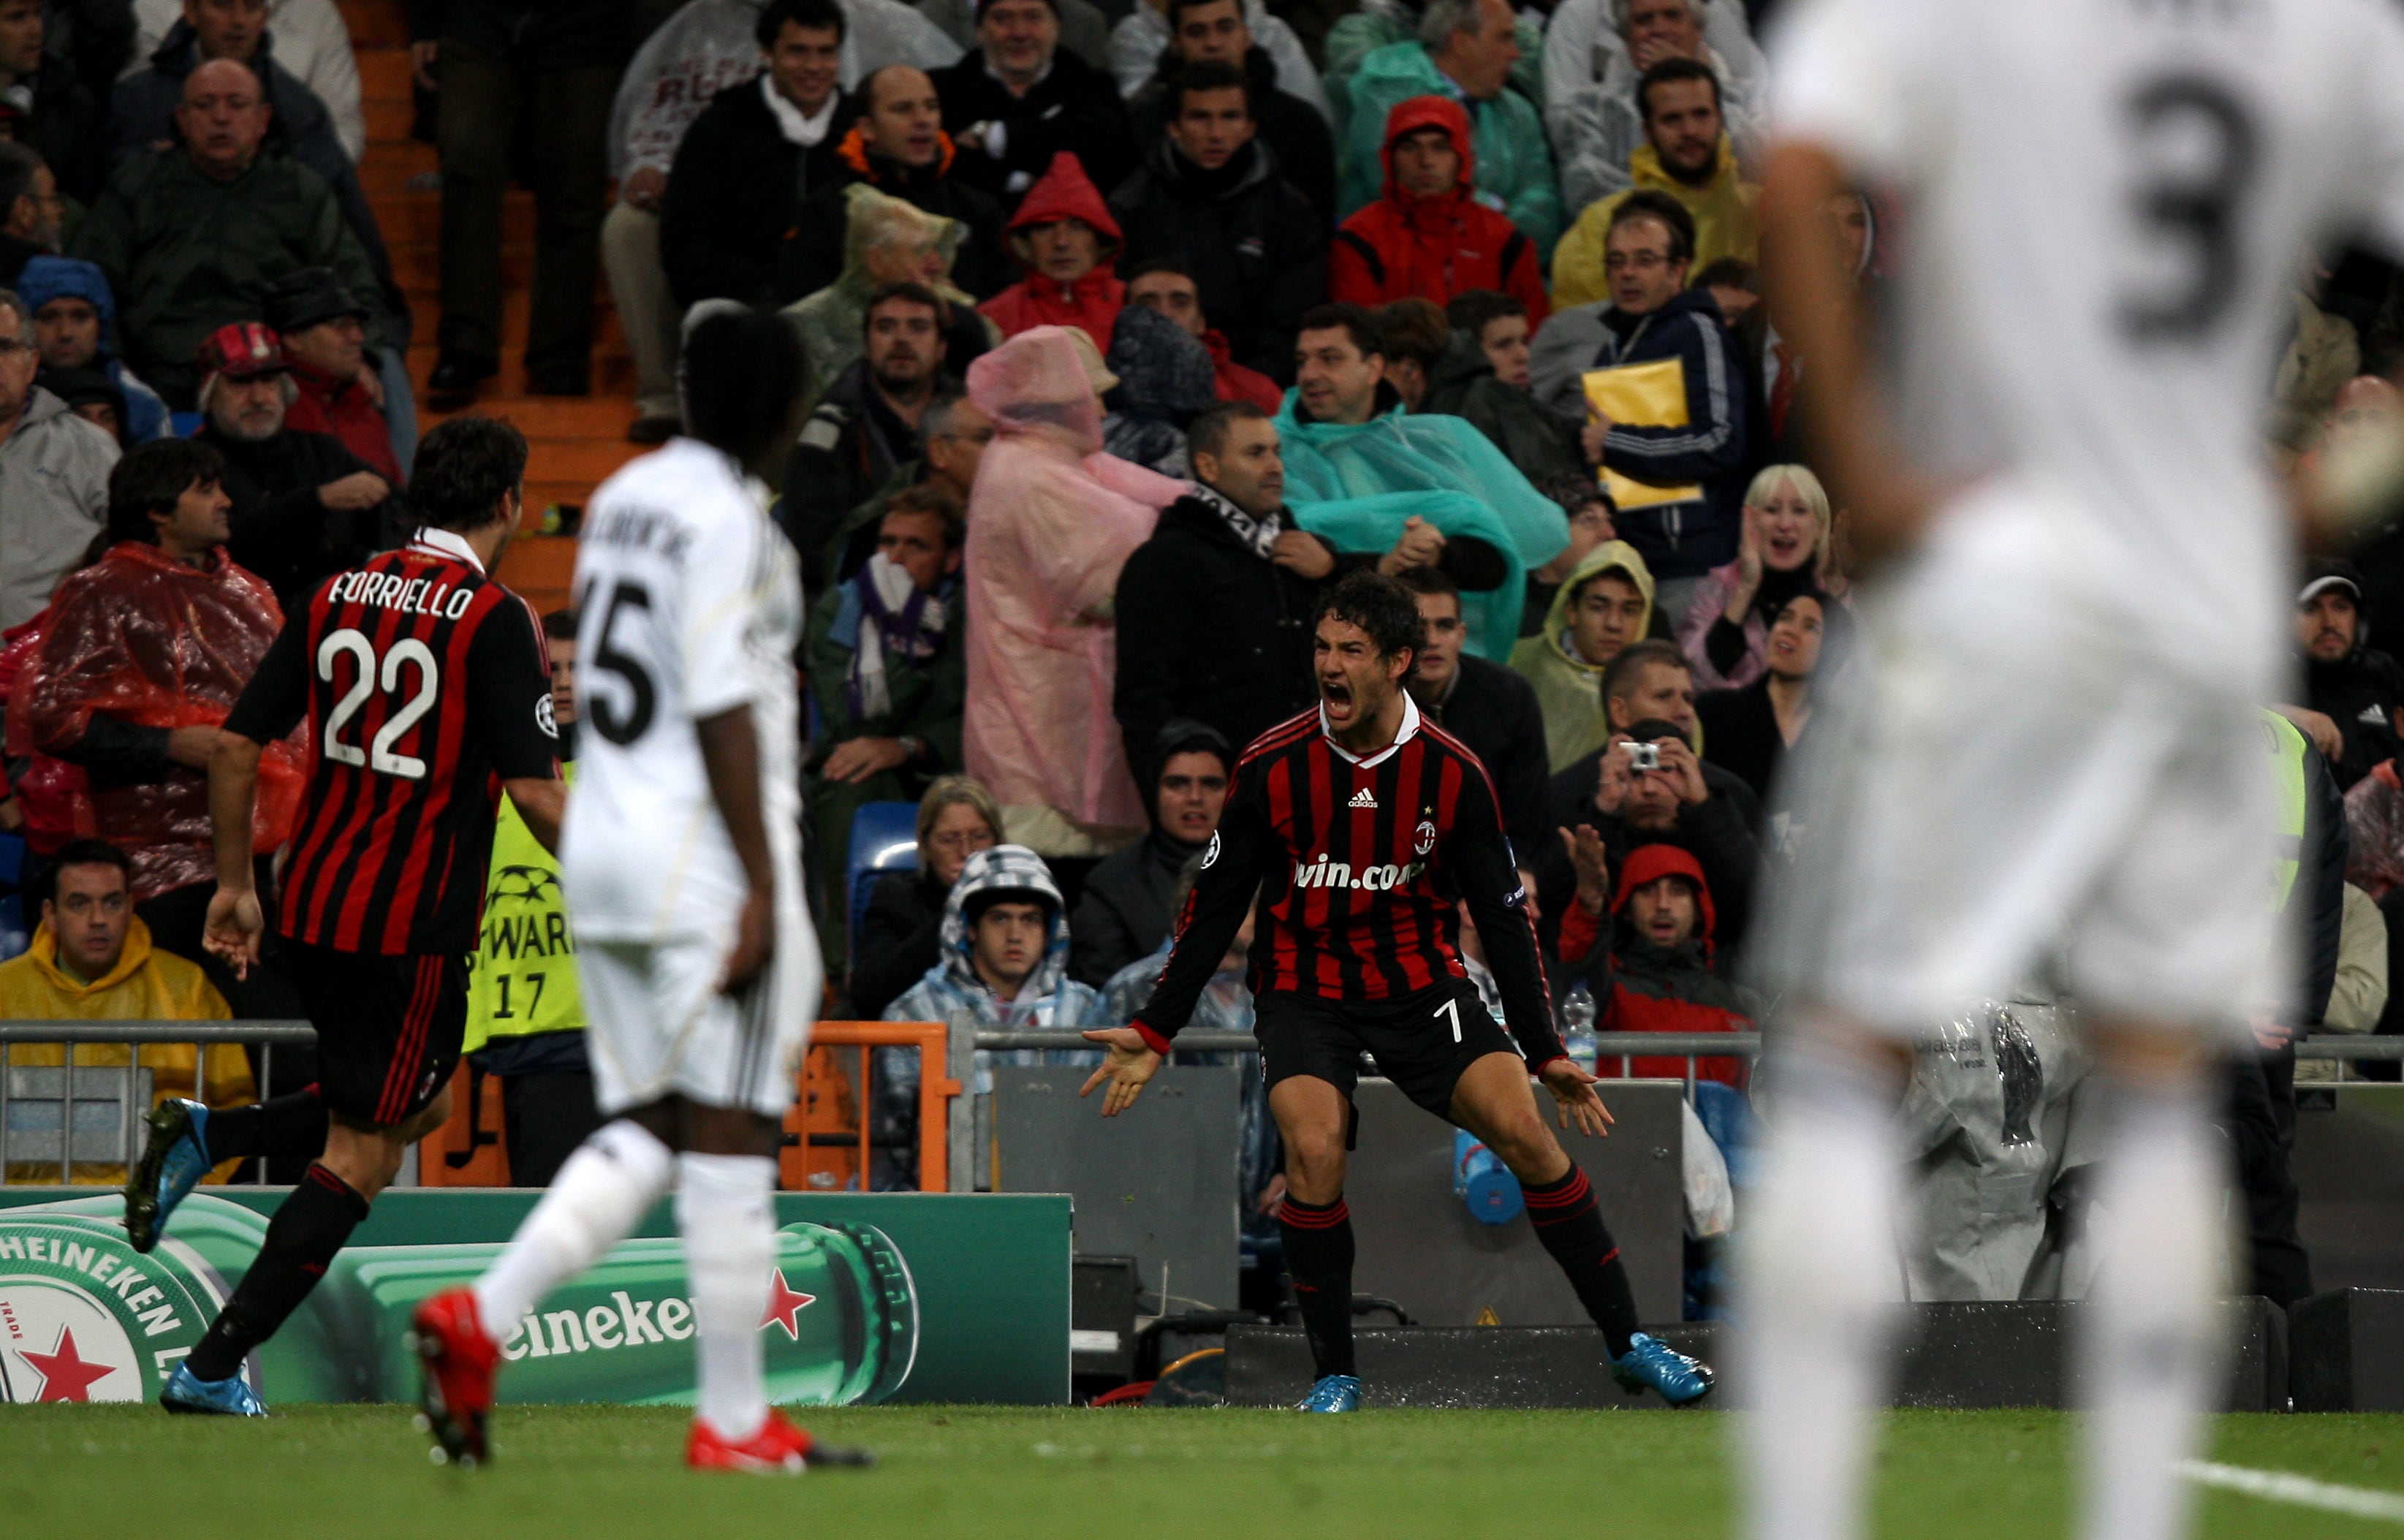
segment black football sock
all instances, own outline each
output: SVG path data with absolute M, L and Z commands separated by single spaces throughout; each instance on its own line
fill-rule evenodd
M 1612 1357 L 1624 1357 L 1639 1323 L 1630 1282 L 1617 1247 L 1603 1225 L 1584 1170 L 1574 1165 L 1555 1183 L 1543 1185 L 1521 1183 L 1529 1216 L 1538 1239 L 1563 1270 L 1591 1319 L 1603 1333 Z
M 369 1201 L 322 1164 L 314 1164 L 272 1218 L 259 1255 L 220 1313 L 187 1360 L 191 1373 L 204 1380 L 219 1380 L 236 1373 L 250 1351 L 272 1336 L 322 1279 L 328 1266 L 369 1211 Z
M 204 1137 L 212 1164 L 229 1159 L 265 1155 L 315 1155 L 324 1150 L 328 1126 L 327 1111 L 315 1085 L 248 1106 L 210 1110 Z
M 1330 1205 L 1311 1205 L 1288 1197 L 1281 1202 L 1278 1218 L 1283 1239 L 1286 1262 L 1319 1377 L 1356 1374 L 1352 1335 L 1351 1281 L 1356 1248 L 1348 1209 L 1340 1197 Z

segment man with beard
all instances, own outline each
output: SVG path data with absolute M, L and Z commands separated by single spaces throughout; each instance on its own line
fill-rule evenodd
M 2388 652 L 2369 646 L 2361 620 L 2361 574 L 2350 561 L 2320 559 L 2312 564 L 2296 603 L 2296 634 L 2303 657 L 2307 711 L 2298 715 L 2326 720 L 2298 722 L 2324 751 L 2341 791 L 2347 790 L 2380 764 L 2397 757 L 2399 746 L 2399 705 L 2404 705 L 2404 670 Z
M 1756 186 L 1742 179 L 1725 126 L 1720 85 L 1710 65 L 1690 59 L 1670 57 L 1646 72 L 1637 91 L 1646 141 L 1630 158 L 1631 187 L 1589 204 L 1562 240 L 1553 258 L 1554 304 L 1564 309 L 1608 297 L 1609 287 L 1604 274 L 1604 244 L 1616 209 L 1633 189 L 1650 189 L 1669 194 L 1687 209 L 1696 225 L 1696 271 L 1729 256 L 1750 261 L 1757 257 Z
M 390 485 L 331 435 L 289 428 L 286 417 L 296 392 L 278 334 L 259 323 L 239 323 L 213 331 L 201 347 L 199 401 L 206 424 L 197 437 L 225 456 L 222 488 L 232 499 L 229 550 L 236 562 L 269 581 L 287 614 L 304 605 L 316 581 L 398 543 L 400 512 Z
M 956 391 L 959 385 L 943 370 L 947 349 L 942 325 L 943 302 L 932 291 L 915 282 L 885 285 L 874 293 L 865 312 L 863 356 L 840 372 L 813 413 L 788 460 L 780 524 L 803 555 L 804 589 L 816 594 L 827 580 L 822 562 L 827 544 L 845 516 L 889 480 L 898 466 L 920 456 L 922 419 L 940 385 Z

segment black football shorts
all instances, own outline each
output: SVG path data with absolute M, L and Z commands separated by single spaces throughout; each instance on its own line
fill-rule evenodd
M 1385 1001 L 1336 1000 L 1299 992 L 1275 991 L 1256 999 L 1254 1032 L 1262 1047 L 1265 1078 L 1269 1088 L 1287 1078 L 1303 1074 L 1331 1082 L 1349 1099 L 1356 1085 L 1363 1052 L 1417 1104 L 1449 1122 L 1454 1086 L 1472 1063 L 1494 1052 L 1516 1054 L 1515 1043 L 1488 1012 L 1475 985 L 1465 979 L 1447 979 L 1421 990 Z
M 448 1085 L 461 1054 L 468 1004 L 468 973 L 465 957 L 446 954 L 384 956 L 341 951 L 287 938 L 281 939 L 276 960 L 292 981 L 316 1032 L 320 1094 L 329 1111 L 354 1125 L 391 1127 L 422 1110 Z

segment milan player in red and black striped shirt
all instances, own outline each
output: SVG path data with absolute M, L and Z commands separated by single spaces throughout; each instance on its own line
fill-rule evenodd
M 244 975 L 258 960 L 268 917 L 254 886 L 252 817 L 260 749 L 305 719 L 316 756 L 284 866 L 275 959 L 317 1029 L 319 1093 L 328 1120 L 322 1154 L 272 1220 L 258 1260 L 161 1395 L 170 1410 L 256 1411 L 238 1377 L 244 1358 L 298 1307 L 413 1143 L 445 1118 L 467 1013 L 466 959 L 475 946 L 499 793 L 505 789 L 540 841 L 554 846 L 564 804 L 546 654 L 532 609 L 489 575 L 520 522 L 525 441 L 508 424 L 471 416 L 442 424 L 423 441 L 409 496 L 424 525 L 406 545 L 326 580 L 287 623 L 226 721 L 210 767 L 219 887 L 209 906 L 205 944 Z M 187 1134 L 212 1158 L 224 1158 L 232 1116 L 202 1113 Z
M 1568 1058 L 1554 1029 L 1524 891 L 1486 770 L 1472 751 L 1421 719 L 1405 689 L 1422 636 L 1416 598 L 1397 582 L 1364 569 L 1346 577 L 1321 601 L 1314 645 L 1321 705 L 1264 735 L 1240 758 L 1224 812 L 1180 922 L 1172 957 L 1131 1026 L 1085 1033 L 1111 1052 L 1083 1090 L 1106 1085 L 1105 1116 L 1125 1111 L 1156 1071 L 1258 895 L 1250 978 L 1270 1103 L 1287 1151 L 1288 1195 L 1279 1213 L 1288 1263 L 1320 1378 L 1305 1409 L 1350 1411 L 1359 1399 L 1351 1337 L 1352 1230 L 1342 1197 L 1351 1094 L 1363 1051 L 1415 1102 L 1479 1138 L 1518 1177 L 1535 1230 L 1603 1333 L 1623 1384 L 1654 1387 L 1673 1402 L 1694 1401 L 1710 1390 L 1711 1371 L 1639 1332 L 1630 1285 L 1584 1175 L 1537 1113 L 1531 1073 L 1554 1095 L 1560 1125 L 1600 1136 L 1610 1120 L 1589 1074 Z M 1465 901 L 1505 1001 L 1508 1035 L 1485 1009 L 1460 957 L 1457 915 Z

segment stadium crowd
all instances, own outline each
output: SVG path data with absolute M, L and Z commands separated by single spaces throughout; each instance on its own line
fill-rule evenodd
M 629 438 L 655 444 L 678 431 L 678 338 L 714 306 L 781 311 L 804 341 L 810 390 L 769 497 L 805 574 L 812 899 L 830 960 L 829 1015 L 1065 1028 L 1124 1023 L 1145 993 L 1246 744 L 1313 702 L 1312 600 L 1344 572 L 1375 566 L 1417 596 L 1426 635 L 1408 685 L 1419 712 L 1485 763 L 1528 884 L 1557 998 L 1583 982 L 1604 1030 L 1752 1030 L 1764 1008 L 1735 978 L 1762 873 L 1805 839 L 1778 773 L 1855 643 L 1845 525 L 1790 429 L 1802 359 L 1756 288 L 1755 193 L 1767 97 L 1753 0 L 414 0 L 411 55 L 441 165 L 440 325 L 422 401 L 405 362 L 414 326 L 356 168 L 366 145 L 356 62 L 328 0 L 1 0 L 0 7 L 0 687 L 7 692 L 6 827 L 59 871 L 26 955 L 0 967 L 8 1014 L 133 1015 L 293 1015 L 272 967 L 238 982 L 199 943 L 211 871 L 205 768 L 217 726 L 279 625 L 324 577 L 402 541 L 418 413 L 468 408 L 500 369 L 502 194 L 514 177 L 535 192 L 538 247 L 524 367 L 534 395 L 592 392 L 595 287 L 606 277 L 636 366 Z M 2386 986 L 2404 925 L 2404 671 L 2377 644 L 2404 631 L 2404 534 L 2390 533 L 2298 595 L 2298 699 L 2276 705 L 2313 777 L 2304 841 L 2312 976 L 2230 1096 L 2261 1238 L 2292 1231 L 2293 1034 L 2404 1029 Z M 503 833 L 470 1045 L 504 1088 L 517 1180 L 538 1181 L 592 1125 L 573 989 L 521 1014 L 491 981 L 567 949 L 540 848 Z M 2296 294 L 2296 329 L 2267 405 L 2277 452 L 2305 455 L 2395 402 L 2404 284 L 2330 253 Z M 915 802 L 916 861 L 856 895 L 846 856 L 860 808 Z M 1904 261 L 1866 193 L 1824 210 L 1874 298 Z M 259 859 L 271 866 L 312 745 L 294 739 L 264 763 Z M 1247 1193 L 1271 1203 L 1277 1166 L 1257 1097 L 1246 1110 Z M 1212 1027 L 1248 1024 L 1241 937 L 1205 1007 Z M 915 1066 L 894 1052 L 880 1065 L 875 1116 L 907 1121 Z M 566 734 L 577 616 L 547 621 Z M 207 1075 L 212 1094 L 250 1094 L 239 1062 Z M 189 1092 L 190 1049 L 156 1084 Z

